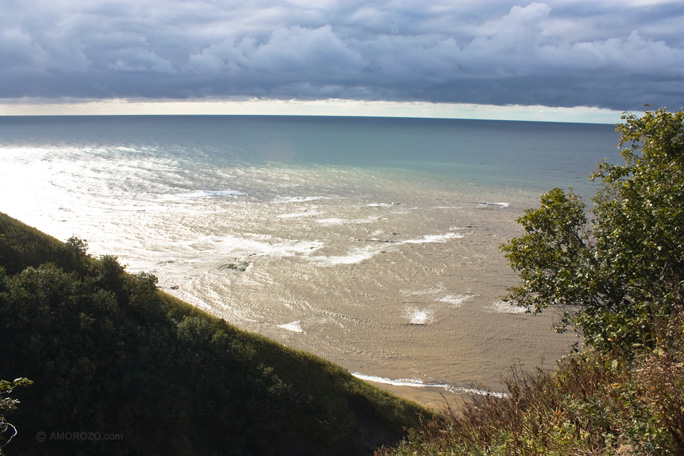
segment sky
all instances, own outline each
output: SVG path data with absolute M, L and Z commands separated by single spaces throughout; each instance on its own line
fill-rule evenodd
M 517 117 L 610 119 L 619 120 L 620 112 L 642 110 L 645 104 L 675 110 L 684 107 L 684 0 L 550 0 L 543 2 L 488 0 L 279 0 L 0 0 L 0 114 L 167 113 L 263 113 L 389 115 L 449 117 Z

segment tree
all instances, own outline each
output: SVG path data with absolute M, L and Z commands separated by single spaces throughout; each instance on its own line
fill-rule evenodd
M 558 307 L 561 311 L 562 319 L 557 329 L 564 330 L 570 327 L 585 337 L 585 342 L 602 350 L 615 350 L 628 353 L 634 345 L 653 347 L 658 342 L 659 330 L 674 313 L 681 311 L 684 274 L 684 115 L 682 111 L 671 113 L 663 108 L 647 112 L 641 117 L 631 114 L 623 115 L 624 124 L 619 125 L 622 164 L 600 163 L 590 178 L 601 183 L 589 211 L 579 195 L 556 188 L 541 197 L 541 207 L 527 210 L 517 221 L 524 227 L 524 234 L 500 246 L 510 264 L 519 274 L 519 284 L 509 289 L 505 299 L 537 313 L 548 307 Z
M 69 248 L 79 256 L 85 256 L 87 252 L 88 246 L 87 240 L 79 238 L 75 235 L 73 235 L 67 239 L 66 244 L 68 248 Z
M 9 397 L 15 388 L 25 386 L 29 386 L 32 382 L 25 378 L 18 378 L 11 382 L 4 380 L 0 380 L 0 455 L 3 455 L 3 449 L 17 434 L 17 429 L 10 423 L 6 421 L 4 414 L 11 411 L 16 410 L 19 400 Z

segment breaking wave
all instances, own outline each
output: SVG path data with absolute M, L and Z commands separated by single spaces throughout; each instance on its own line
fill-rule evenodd
M 508 393 L 495 392 L 471 388 L 460 387 L 446 383 L 434 382 L 424 382 L 419 379 L 391 379 L 383 377 L 361 374 L 363 373 L 352 373 L 353 376 L 359 379 L 370 382 L 402 387 L 423 388 L 435 388 L 442 389 L 455 394 L 466 394 L 486 396 L 504 397 L 508 397 Z

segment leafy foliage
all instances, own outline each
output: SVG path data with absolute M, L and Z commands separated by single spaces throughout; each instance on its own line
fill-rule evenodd
M 18 378 L 11 382 L 4 380 L 0 380 L 0 455 L 3 455 L 3 449 L 17 434 L 16 428 L 10 423 L 6 419 L 4 415 L 17 409 L 19 402 L 20 401 L 9 396 L 15 388 L 26 386 L 28 386 L 33 383 L 25 378 Z
M 112 255 L 96 260 L 86 255 L 86 244 L 74 238 L 64 245 L 0 213 L 0 277 L 0 345 L 3 349 L 0 377 L 23 375 L 34 380 L 34 386 L 21 392 L 22 407 L 15 411 L 13 420 L 21 430 L 11 445 L 22 454 L 243 454 L 321 454 L 368 453 L 381 444 L 400 438 L 403 426 L 415 425 L 419 406 L 392 397 L 355 378 L 342 369 L 310 355 L 288 349 L 263 338 L 243 332 L 158 290 L 153 274 L 128 274 Z M 58 438 L 66 432 L 101 438 L 72 439 Z M 43 431 L 44 441 L 35 438 Z
M 541 197 L 541 207 L 527 210 L 519 220 L 525 234 L 502 245 L 507 258 L 520 277 L 519 285 L 510 289 L 507 299 L 538 313 L 551 305 L 562 310 L 561 329 L 571 327 L 583 335 L 587 343 L 603 350 L 616 350 L 627 354 L 636 346 L 655 347 L 659 335 L 655 330 L 673 311 L 682 307 L 682 289 L 684 278 L 684 112 L 670 113 L 660 110 L 646 112 L 643 117 L 624 115 L 625 124 L 620 125 L 623 164 L 600 163 L 592 177 L 603 184 L 593 199 L 591 224 L 587 219 L 587 208 L 578 195 L 555 188 Z

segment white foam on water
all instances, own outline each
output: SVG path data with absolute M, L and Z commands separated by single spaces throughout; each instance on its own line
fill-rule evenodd
M 346 223 L 346 221 L 342 219 L 338 218 L 329 218 L 327 219 L 320 219 L 316 220 L 316 222 L 322 225 L 327 226 L 332 226 L 341 225 L 345 223 Z
M 490 207 L 490 206 L 502 208 L 506 208 L 510 206 L 510 203 L 506 202 L 480 202 L 478 207 Z
M 452 307 L 459 307 L 466 301 L 475 296 L 471 294 L 459 294 L 457 295 L 447 295 L 439 299 L 440 302 L 444 302 L 452 305 Z
M 508 397 L 509 395 L 505 393 L 494 392 L 470 388 L 459 387 L 444 383 L 432 382 L 426 383 L 419 379 L 391 379 L 383 377 L 368 375 L 356 372 L 351 374 L 353 376 L 364 381 L 401 387 L 426 388 L 440 388 L 455 394 L 468 394 L 501 397 Z
M 436 243 L 444 243 L 451 239 L 457 239 L 462 238 L 465 236 L 462 234 L 450 232 L 445 234 L 437 235 L 426 235 L 421 238 L 402 241 L 399 241 L 398 244 L 413 244 Z
M 345 220 L 340 218 L 335 218 L 319 219 L 315 221 L 321 225 L 328 226 L 337 226 L 345 224 L 366 224 L 371 223 L 377 220 L 377 218 L 372 217 L 363 219 Z M 379 233 L 382 233 L 381 229 Z
M 432 320 L 432 312 L 415 308 L 410 308 L 407 312 L 407 316 L 409 319 L 409 324 L 416 325 L 425 325 Z
M 497 301 L 492 304 L 491 309 L 496 312 L 501 313 L 519 314 L 527 312 L 527 308 L 514 305 L 510 303 L 502 301 Z
M 273 200 L 274 203 L 301 203 L 322 200 L 326 200 L 331 198 L 323 196 L 308 196 L 306 197 L 278 197 Z
M 378 207 L 387 208 L 396 205 L 396 203 L 372 203 L 365 205 L 368 207 Z
M 404 295 L 420 296 L 433 295 L 440 293 L 444 291 L 444 287 L 440 285 L 439 287 L 430 288 L 421 290 L 411 290 L 403 289 L 399 291 Z
M 314 211 L 308 212 L 310 211 L 304 211 L 306 212 L 302 212 L 283 214 L 278 216 L 278 218 L 286 219 L 287 218 L 299 218 L 304 217 L 317 216 L 323 214 L 320 212 Z
M 160 196 L 158 200 L 166 201 L 181 200 L 202 198 L 211 197 L 240 196 L 246 195 L 246 193 L 241 191 L 228 189 L 230 190 L 201 190 L 193 192 L 176 194 Z
M 239 257 L 256 255 L 260 256 L 281 257 L 286 257 L 300 255 L 308 255 L 324 246 L 323 242 L 319 241 L 301 241 L 281 239 L 263 235 L 254 235 L 247 237 L 240 237 L 229 235 L 220 238 L 220 245 L 213 248 L 219 254 L 223 256 Z
M 444 234 L 436 235 L 426 235 L 421 238 L 394 242 L 385 245 L 377 246 L 367 246 L 350 250 L 347 254 L 343 255 L 327 256 L 319 256 L 311 257 L 311 260 L 321 266 L 331 266 L 355 264 L 367 260 L 380 253 L 389 250 L 393 246 L 397 246 L 411 244 L 444 243 L 451 239 L 463 238 L 463 234 L 449 232 Z
M 418 379 L 391 379 L 383 377 L 361 374 L 363 373 L 352 373 L 353 376 L 362 380 L 377 383 L 386 384 L 394 386 L 404 386 L 419 387 L 419 388 L 428 386 L 425 383 Z
M 344 255 L 326 256 L 317 256 L 311 257 L 311 260 L 320 266 L 328 267 L 340 265 L 345 265 L 356 264 L 369 259 L 378 254 L 384 249 L 384 247 L 370 246 L 353 249 Z
M 141 151 L 137 148 L 133 148 L 124 146 L 118 146 L 114 149 L 121 152 L 133 152 L 137 153 Z
M 207 196 L 235 196 L 246 195 L 246 193 L 240 191 L 234 190 L 223 190 L 217 191 L 207 190 L 203 190 L 202 193 Z
M 304 332 L 302 328 L 301 329 L 300 321 L 294 321 L 289 323 L 278 325 L 277 324 L 278 327 L 292 332 L 298 333 L 302 333 Z

